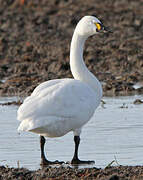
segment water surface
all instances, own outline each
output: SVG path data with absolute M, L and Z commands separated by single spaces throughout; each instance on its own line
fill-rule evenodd
M 112 161 L 116 158 L 119 164 L 124 165 L 143 165 L 143 104 L 138 105 L 134 105 L 133 103 L 135 99 L 143 99 L 143 96 L 129 96 L 127 97 L 115 97 L 117 98 L 105 97 L 102 99 L 107 103 L 103 106 L 100 106 L 96 111 L 94 116 L 89 123 L 84 126 L 81 136 L 81 142 L 79 152 L 79 157 L 84 160 L 95 160 L 95 167 L 105 167 Z M 5 165 L 17 167 L 19 163 L 20 167 L 25 167 L 31 169 L 38 169 L 40 166 L 40 159 L 39 136 L 32 133 L 26 132 L 19 134 L 17 132 L 17 128 L 19 123 L 16 119 L 17 106 L 11 105 L 13 106 L 0 106 L 0 165 Z M 53 160 L 70 161 L 72 158 L 74 149 L 73 134 L 72 132 L 64 136 L 59 138 L 48 138 L 46 142 L 45 149 L 49 160 Z M 8 98 L 4 97 L 0 99 L 0 103 L 8 102 L 19 99 L 16 97 Z

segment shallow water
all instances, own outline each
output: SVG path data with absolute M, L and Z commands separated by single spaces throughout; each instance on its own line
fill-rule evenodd
M 88 160 L 95 160 L 95 166 L 103 168 L 116 158 L 120 165 L 143 165 L 143 140 L 142 142 L 143 134 L 143 104 L 138 105 L 134 105 L 133 103 L 135 99 L 143 99 L 143 96 L 129 96 L 127 97 L 118 97 L 114 98 L 108 97 L 104 97 L 103 99 L 106 103 L 104 106 L 100 106 L 96 111 L 94 116 L 89 123 L 84 126 L 81 136 L 81 142 L 79 151 L 79 155 L 81 159 Z M 40 166 L 40 155 L 39 140 L 39 136 L 35 134 L 27 132 L 21 133 L 20 136 L 17 132 L 17 128 L 19 123 L 16 119 L 16 114 L 18 107 L 13 105 L 14 106 L 0 106 L 0 165 L 5 165 L 17 167 L 19 166 L 24 167 L 31 169 L 38 169 Z M 50 160 L 70 161 L 73 155 L 74 148 L 73 137 L 73 133 L 69 133 L 63 137 L 59 138 L 48 139 L 45 148 L 46 152 Z M 18 100 L 17 97 L 9 98 L 2 97 L 4 98 L 0 98 L 0 103 L 9 102 L 9 101 Z

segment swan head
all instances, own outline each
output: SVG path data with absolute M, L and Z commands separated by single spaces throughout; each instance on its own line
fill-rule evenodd
M 84 16 L 78 23 L 76 27 L 76 31 L 75 29 L 76 33 L 77 33 L 82 36 L 88 37 L 100 32 L 110 32 L 109 29 L 108 31 L 106 27 L 105 29 L 105 27 L 97 17 L 93 16 Z

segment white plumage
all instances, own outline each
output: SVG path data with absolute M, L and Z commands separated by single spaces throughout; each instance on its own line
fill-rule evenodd
M 58 137 L 64 135 L 70 131 L 74 131 L 75 141 L 75 153 L 73 158 L 72 163 L 83 163 L 86 161 L 80 161 L 77 156 L 79 140 L 75 140 L 77 136 L 79 138 L 83 125 L 89 121 L 93 115 L 95 110 L 98 106 L 100 102 L 102 95 L 102 88 L 100 83 L 96 77 L 88 70 L 83 61 L 83 49 L 85 40 L 91 35 L 95 34 L 99 31 L 104 29 L 102 24 L 96 17 L 92 16 L 84 16 L 79 22 L 74 32 L 71 44 L 70 55 L 70 65 L 72 73 L 75 79 L 65 78 L 67 79 L 58 79 L 47 81 L 43 83 L 36 87 L 32 94 L 24 100 L 23 104 L 19 107 L 17 115 L 19 121 L 21 121 L 20 125 L 18 129 L 24 131 L 29 131 L 40 134 L 41 136 L 54 137 Z M 42 162 L 42 163 L 47 162 L 49 163 L 41 153 Z M 41 148 L 41 152 L 43 151 L 44 144 Z M 46 141 L 40 140 L 44 143 Z
M 48 81 L 43 83 L 35 89 L 33 93 L 29 97 L 25 99 L 24 103 L 21 106 L 18 111 L 18 119 L 22 121 L 18 129 L 24 131 L 31 131 L 40 134 L 44 136 L 53 137 L 57 137 L 62 136 L 70 131 L 74 131 L 77 135 L 79 129 L 91 118 L 97 106 L 97 98 L 93 90 L 86 84 L 78 80 L 68 79 L 59 79 L 55 80 Z

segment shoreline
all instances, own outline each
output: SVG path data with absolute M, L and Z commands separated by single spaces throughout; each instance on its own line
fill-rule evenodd
M 81 169 L 69 167 L 65 167 L 61 165 L 62 166 L 56 167 L 45 167 L 45 168 L 32 171 L 25 168 L 11 168 L 3 166 L 0 166 L 0 177 L 2 180 L 9 179 L 23 179 L 21 180 L 33 179 L 40 180 L 40 179 L 44 180 L 51 179 L 57 180 L 64 179 L 84 179 L 109 180 L 141 180 L 143 177 L 143 166 L 109 166 L 103 169 L 94 167 L 92 168 L 83 168 Z

